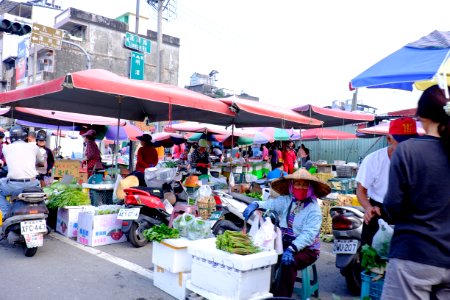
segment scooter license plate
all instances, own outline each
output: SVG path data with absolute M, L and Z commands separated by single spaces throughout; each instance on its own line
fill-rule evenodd
M 357 252 L 358 246 L 358 240 L 335 240 L 334 242 L 333 253 L 336 254 L 354 254 Z
M 37 233 L 43 233 L 47 232 L 46 220 L 40 219 L 42 220 L 37 220 L 23 221 L 20 223 L 21 229 L 21 234 L 23 235 Z
M 27 234 L 23 235 L 26 243 L 27 248 L 41 247 L 43 244 L 44 234 L 42 233 L 33 233 L 31 234 Z
M 117 219 L 122 220 L 134 220 L 138 219 L 140 212 L 140 208 L 128 208 L 126 209 L 120 209 L 118 214 Z

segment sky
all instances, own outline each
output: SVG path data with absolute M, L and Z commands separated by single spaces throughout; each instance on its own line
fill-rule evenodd
M 295 0 L 275 1 L 259 0 L 173 0 L 177 10 L 176 17 L 163 22 L 163 33 L 180 38 L 180 60 L 178 86 L 189 85 L 190 76 L 195 72 L 207 74 L 212 70 L 219 71 L 217 86 L 231 90 L 238 94 L 242 92 L 259 97 L 260 101 L 287 107 L 293 107 L 304 104 L 331 105 L 333 100 L 344 101 L 353 97 L 348 88 L 349 81 L 380 60 L 408 43 L 428 34 L 434 30 L 450 30 L 450 0 L 379 0 L 375 1 L 361 0 L 317 0 L 313 1 Z M 359 89 L 358 102 L 378 108 L 379 113 L 415 107 L 420 93 L 380 89 Z M 63 8 L 71 6 L 111 18 L 115 18 L 127 11 L 136 12 L 136 0 L 61 0 Z M 156 12 L 144 1 L 140 1 L 141 14 L 149 15 L 149 29 L 156 31 Z

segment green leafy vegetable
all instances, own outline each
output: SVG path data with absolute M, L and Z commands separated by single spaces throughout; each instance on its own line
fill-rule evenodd
M 384 260 L 379 256 L 374 248 L 368 245 L 364 245 L 361 251 L 362 255 L 361 266 L 367 271 L 371 271 L 371 270 L 376 268 L 383 269 L 386 267 L 386 260 Z
M 253 243 L 247 235 L 240 232 L 236 232 L 227 230 L 223 234 L 216 237 L 216 248 L 227 252 L 235 254 L 246 255 L 255 253 L 260 252 L 259 248 L 253 245 Z
M 262 194 L 257 192 L 254 192 L 250 193 L 246 193 L 245 195 L 249 197 L 254 198 L 261 200 L 263 200 L 262 198 Z
M 177 229 L 171 228 L 164 224 L 159 224 L 161 225 L 156 225 L 144 231 L 143 233 L 146 239 L 150 241 L 155 241 L 160 242 L 164 239 L 177 238 L 179 238 L 179 232 Z
M 81 190 L 77 189 L 66 189 L 61 192 L 56 192 L 52 193 L 49 197 L 49 201 L 47 204 L 48 208 L 55 209 L 60 207 L 71 206 L 88 205 L 91 203 L 88 195 Z
M 169 168 L 175 168 L 177 167 L 177 163 L 172 161 L 167 161 L 163 162 L 164 167 Z

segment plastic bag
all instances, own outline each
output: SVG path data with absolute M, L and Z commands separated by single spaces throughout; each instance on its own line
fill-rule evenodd
M 379 219 L 378 221 L 379 227 L 379 229 L 373 237 L 372 246 L 376 251 L 378 255 L 382 258 L 387 258 L 387 257 L 389 253 L 390 245 L 394 230 L 393 229 L 389 224 L 382 219 Z
M 254 245 L 261 248 L 265 250 L 273 250 L 275 245 L 275 240 L 277 235 L 275 231 L 275 227 L 270 218 L 271 217 L 266 217 L 264 222 L 259 229 L 253 238 Z
M 275 246 L 275 250 L 278 255 L 282 254 L 284 252 L 282 238 L 282 233 L 280 228 L 278 227 L 276 227 L 276 233 Z
M 252 221 L 250 230 L 248 231 L 248 235 L 253 238 L 255 236 L 259 229 L 260 225 L 260 221 L 263 222 L 263 220 L 261 214 L 257 211 L 255 211 L 253 215 L 250 219 Z
M 118 195 L 117 197 L 117 192 L 119 185 L 122 180 L 123 179 L 121 175 L 117 175 L 117 177 L 114 185 L 113 194 L 113 202 L 116 203 L 119 199 Z
M 212 195 L 212 190 L 210 186 L 208 185 L 203 185 L 195 192 L 194 197 L 197 202 L 207 202 L 208 200 Z
M 205 221 L 200 218 L 196 218 L 193 220 L 194 221 L 189 223 L 187 230 L 187 237 L 189 240 L 193 240 L 202 239 L 209 237 L 211 233 L 211 229 L 208 222 Z
M 245 179 L 247 183 L 249 183 L 256 182 L 258 179 L 259 178 L 255 175 L 246 173 L 245 175 Z
M 188 228 L 191 223 L 195 221 L 195 216 L 191 214 L 184 213 L 184 214 L 178 216 L 174 219 L 172 224 L 173 228 L 178 229 L 181 237 L 187 237 L 188 233 Z

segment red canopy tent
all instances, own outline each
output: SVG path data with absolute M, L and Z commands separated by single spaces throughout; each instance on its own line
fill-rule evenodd
M 302 140 L 344 140 L 355 139 L 357 138 L 355 134 L 350 133 L 342 131 L 324 128 L 313 128 L 315 129 L 311 129 L 305 130 L 301 132 Z
M 357 129 L 357 132 L 360 133 L 365 134 L 369 136 L 388 135 L 389 131 L 389 127 L 390 121 L 386 121 L 388 122 L 382 122 L 377 125 L 370 127 Z M 417 131 L 419 135 L 424 135 L 425 131 L 422 126 L 422 122 L 416 121 Z
M 231 131 L 226 130 L 223 126 L 221 126 L 210 124 L 194 122 L 184 122 L 182 123 L 172 124 L 164 126 L 164 131 L 169 132 L 174 132 L 178 131 L 183 132 L 200 132 L 204 133 L 223 134 L 229 134 Z
M 376 115 L 360 112 L 352 112 L 327 108 L 323 108 L 309 104 L 293 108 L 293 110 L 302 115 L 317 119 L 323 121 L 323 126 L 328 127 L 344 125 L 365 122 L 373 121 Z
M 268 127 L 289 128 L 293 127 L 298 128 L 302 125 L 313 126 L 319 126 L 323 124 L 323 122 L 319 120 L 301 115 L 288 108 L 275 106 L 265 103 L 237 98 L 238 97 L 231 97 L 225 98 L 218 99 L 230 107 L 236 114 L 233 120 L 233 124 L 237 127 L 259 127 L 263 126 Z
M 158 121 L 179 119 L 228 123 L 234 113 L 229 110 L 227 105 L 219 101 L 204 95 L 182 88 L 170 85 L 146 81 L 132 80 L 101 69 L 88 70 L 70 73 L 63 77 L 47 82 L 22 89 L 5 92 L 0 94 L 0 104 L 12 104 L 16 107 L 24 107 L 55 110 L 78 113 L 84 113 L 88 112 L 93 115 L 131 120 L 143 120 L 147 117 L 151 121 Z
M 25 107 L 15 107 L 12 111 L 10 107 L 0 110 L 0 115 L 29 122 L 45 124 L 51 125 L 70 126 L 82 124 L 109 125 L 117 125 L 118 119 L 105 117 L 83 114 L 63 112 L 64 111 L 51 110 L 37 109 Z M 119 126 L 124 126 L 127 122 L 121 121 Z

